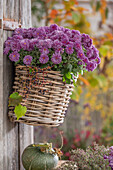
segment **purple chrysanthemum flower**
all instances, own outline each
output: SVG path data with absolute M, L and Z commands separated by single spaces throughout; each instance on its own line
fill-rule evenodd
M 46 39 L 44 40 L 44 44 L 47 48 L 51 48 L 53 44 L 53 41 L 50 39 Z
M 88 58 L 86 57 L 85 56 L 83 60 L 84 64 L 88 64 L 89 62 Z
M 90 41 L 90 38 L 88 34 L 83 33 L 82 36 L 82 40 L 83 44 L 85 41 L 86 43 Z
M 51 61 L 55 64 L 60 64 L 62 60 L 62 58 L 60 54 L 61 53 L 54 53 L 51 59 Z
M 5 47 L 10 47 L 12 42 L 11 40 L 6 40 L 5 43 Z
M 109 149 L 112 151 L 113 151 L 113 147 L 112 145 Z
M 71 31 L 67 31 L 65 34 L 70 38 L 71 37 L 72 37 Z
M 13 40 L 13 37 L 8 37 L 7 41 L 8 40 Z
M 45 47 L 44 46 L 44 40 L 38 40 L 38 42 L 36 46 L 39 48 Z
M 33 36 L 33 32 L 31 28 L 29 28 L 24 34 L 25 37 L 29 39 L 31 39 Z
M 61 31 L 65 32 L 65 28 L 61 26 L 60 27 L 59 25 L 58 30 Z
M 30 40 L 26 39 L 24 39 L 20 41 L 20 45 L 22 49 L 23 48 L 25 50 L 29 50 Z
M 75 42 L 81 42 L 81 35 L 78 35 L 78 34 L 74 36 L 73 39 Z
M 3 52 L 5 55 L 9 55 L 8 54 L 10 50 L 10 47 L 5 47 Z
M 50 31 L 52 32 L 58 29 L 58 25 L 57 24 L 53 24 L 51 25 L 50 26 Z
M 64 52 L 64 48 L 63 48 L 59 46 L 59 48 L 58 46 L 55 50 L 55 53 L 59 53 L 63 54 Z
M 98 65 L 99 63 L 100 65 L 101 61 L 100 57 L 97 57 L 96 60 L 95 60 Z
M 23 39 L 23 36 L 21 35 L 14 35 L 13 38 L 13 40 L 18 40 L 16 39 L 21 40 Z
M 82 50 L 82 46 L 80 42 L 76 42 L 74 43 L 74 47 L 78 52 L 78 50 Z
M 24 32 L 24 29 L 22 28 L 19 28 L 15 29 L 15 30 L 13 34 L 13 37 L 15 35 L 19 35 L 23 36 Z
M 41 54 L 40 58 L 39 59 L 40 63 L 43 64 L 47 63 L 49 60 L 49 58 L 47 54 Z
M 74 47 L 74 43 L 70 41 L 66 44 L 69 45 L 70 45 Z
M 44 39 L 46 37 L 46 33 L 44 28 L 43 27 L 39 27 L 39 29 L 38 27 L 34 33 L 33 34 L 34 39 L 35 38 L 39 38 Z
M 31 39 L 30 42 L 29 49 L 33 50 L 37 43 L 38 43 L 38 39 L 34 38 L 36 39 Z
M 48 34 L 50 33 L 50 27 L 49 26 L 45 26 L 44 29 L 47 35 Z
M 91 62 L 89 62 L 86 67 L 87 71 L 93 71 L 96 67 L 95 63 Z
M 72 36 L 73 39 L 76 35 L 77 36 L 81 38 L 81 35 L 79 31 L 77 30 L 71 30 Z
M 83 44 L 83 45 L 86 49 L 91 47 L 92 43 L 92 39 L 91 38 L 89 42 Z
M 69 41 L 69 39 L 65 37 L 66 38 L 62 38 L 61 41 L 63 45 L 67 45 Z
M 74 51 L 73 46 L 69 45 L 67 45 L 65 50 L 66 50 L 67 55 L 68 54 L 72 54 Z
M 19 28 L 15 29 L 13 36 L 14 35 L 23 35 L 24 29 L 20 28 Z
M 85 59 L 85 56 L 82 50 L 81 50 L 77 52 L 77 57 L 82 60 Z
M 12 61 L 17 62 L 18 61 L 20 56 L 18 52 L 16 51 L 12 52 L 9 56 L 9 59 Z
M 23 63 L 27 65 L 30 65 L 32 61 L 32 56 L 28 55 L 26 55 L 23 59 Z
M 89 36 L 89 35 L 83 33 L 82 36 L 82 43 L 83 45 L 86 49 L 91 47 L 92 45 L 92 40 Z
M 99 51 L 94 47 L 96 46 L 92 46 L 92 48 L 91 48 L 93 52 L 93 54 L 94 56 L 99 57 Z
M 14 51 L 20 51 L 21 47 L 20 45 L 20 41 L 18 39 L 14 41 L 12 41 L 10 47 L 11 45 L 11 50 Z
M 93 50 L 92 49 L 88 49 L 86 53 L 86 55 L 88 58 L 92 57 L 93 53 Z
M 59 40 L 55 40 L 53 43 L 53 48 L 61 47 L 62 45 L 62 44 Z
M 45 47 L 44 47 L 40 49 L 40 52 L 44 54 L 48 54 L 49 52 L 49 50 Z
M 104 159 L 108 159 L 109 157 L 105 155 L 104 154 Z
M 58 35 L 54 35 L 49 37 L 51 38 L 49 39 L 53 40 L 53 41 L 58 39 Z
M 93 60 L 97 59 L 97 57 L 93 55 L 93 56 L 89 58 L 89 61 L 95 61 Z

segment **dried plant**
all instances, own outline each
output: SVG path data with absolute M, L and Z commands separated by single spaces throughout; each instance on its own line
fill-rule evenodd
M 105 146 L 99 146 L 99 145 L 95 143 L 91 146 L 88 146 L 85 151 L 82 149 L 72 150 L 71 153 L 71 160 L 75 162 L 78 168 L 78 169 L 87 170 L 110 170 L 111 168 L 109 166 L 109 161 L 106 159 L 104 159 L 104 155 L 109 155 L 109 149 L 105 148 Z

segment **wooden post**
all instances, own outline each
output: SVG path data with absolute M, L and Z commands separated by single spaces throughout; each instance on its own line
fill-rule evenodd
M 3 30 L 3 19 L 12 19 L 17 21 L 18 23 L 20 19 L 21 21 L 22 26 L 26 28 L 31 27 L 31 0 L 0 0 L 0 52 L 0 170 L 23 170 L 24 168 L 22 167 L 21 160 L 21 155 L 25 147 L 33 142 L 34 137 L 33 136 L 33 127 L 27 125 L 15 123 L 11 123 L 8 118 L 8 99 L 9 95 L 12 91 L 12 87 L 14 78 L 14 65 L 8 60 L 7 56 L 3 56 L 3 45 L 8 36 L 11 36 L 12 32 L 12 31 Z

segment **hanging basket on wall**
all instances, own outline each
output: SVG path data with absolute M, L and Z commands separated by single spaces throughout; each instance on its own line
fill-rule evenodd
M 73 89 L 73 84 L 69 84 L 63 83 L 62 78 L 63 76 L 57 71 L 53 71 L 49 69 L 38 69 L 31 73 L 29 72 L 30 68 L 28 65 L 28 67 L 19 65 L 20 66 L 16 66 L 16 74 L 14 83 L 14 87 L 13 87 L 15 91 L 22 95 L 23 99 L 21 103 L 27 107 L 27 111 L 25 115 L 18 120 L 17 119 L 14 113 L 14 107 L 9 107 L 9 116 L 11 121 L 16 122 L 25 123 L 29 125 L 38 126 L 43 126 L 41 125 L 48 126 L 57 126 L 64 122 L 65 113 L 67 109 L 71 93 Z
M 55 24 L 51 24 L 53 25 L 43 27 L 26 29 L 22 28 L 15 29 L 13 35 L 6 40 L 4 46 L 4 54 L 7 55 L 10 60 L 15 63 L 16 73 L 15 77 L 14 86 L 14 93 L 10 95 L 9 100 L 9 116 L 11 121 L 16 122 L 25 123 L 29 125 L 40 126 L 42 125 L 47 126 L 57 126 L 64 122 L 65 113 L 67 109 L 70 97 L 71 92 L 74 84 L 75 86 L 78 75 L 85 71 L 93 71 L 98 65 L 100 63 L 99 52 L 92 43 L 92 40 L 89 35 L 85 34 L 81 34 L 78 30 L 71 30 Z

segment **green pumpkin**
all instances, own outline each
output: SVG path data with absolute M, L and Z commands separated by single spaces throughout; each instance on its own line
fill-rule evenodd
M 26 148 L 25 149 L 22 155 L 22 162 L 25 169 L 26 170 L 51 170 L 57 166 L 59 158 L 58 157 L 56 153 L 44 152 L 42 152 L 40 147 L 35 145 L 30 145 Z M 54 151 L 53 148 L 52 151 Z

